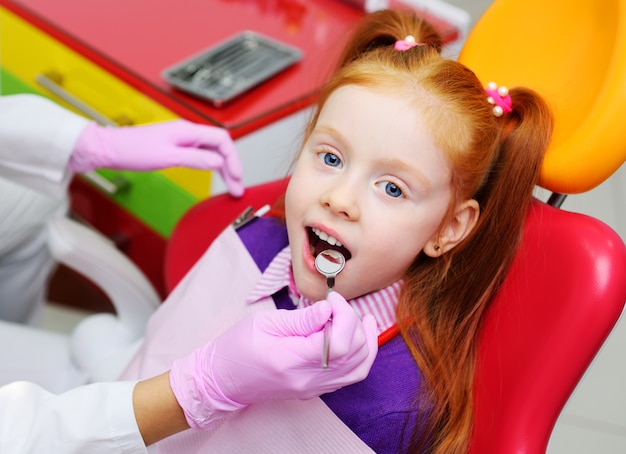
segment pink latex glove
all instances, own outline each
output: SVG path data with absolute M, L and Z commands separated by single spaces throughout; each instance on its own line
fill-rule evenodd
M 175 120 L 143 126 L 109 127 L 101 126 L 94 122 L 88 124 L 79 137 L 72 153 L 69 166 L 73 172 L 83 172 L 99 168 L 142 171 L 162 169 L 177 166 L 215 170 L 222 176 L 230 193 L 237 198 L 243 194 L 244 187 L 241 181 L 242 173 L 242 166 L 233 142 L 228 132 L 221 128 L 193 123 L 185 120 Z
M 362 321 L 341 295 L 333 291 L 327 298 L 305 309 L 295 310 L 279 310 L 254 314 L 243 319 L 214 340 L 185 357 L 174 362 L 170 371 L 170 384 L 191 428 L 206 429 L 228 413 L 251 404 L 269 400 L 310 399 L 360 381 L 367 376 L 378 351 L 376 323 L 372 315 L 366 315 Z M 330 360 L 328 369 L 322 369 L 323 344 L 323 326 L 332 314 L 333 318 L 330 341 Z

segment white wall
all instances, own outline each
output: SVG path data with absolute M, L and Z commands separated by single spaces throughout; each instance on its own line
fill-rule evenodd
M 567 210 L 587 214 L 592 216 L 601 220 L 610 226 L 621 236 L 622 240 L 626 241 L 626 164 L 623 164 L 611 177 L 602 184 L 592 190 L 585 193 L 567 196 L 561 208 Z

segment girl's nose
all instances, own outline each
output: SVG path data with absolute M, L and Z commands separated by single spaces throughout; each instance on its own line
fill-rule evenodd
M 356 221 L 360 216 L 360 212 L 357 193 L 356 189 L 344 184 L 342 185 L 336 185 L 330 188 L 321 195 L 320 202 L 323 207 L 331 211 L 334 215 L 339 216 L 347 220 Z

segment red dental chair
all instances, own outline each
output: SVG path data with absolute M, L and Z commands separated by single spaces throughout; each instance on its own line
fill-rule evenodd
M 526 223 L 523 242 L 505 282 L 489 311 L 482 330 L 479 361 L 475 389 L 475 424 L 470 452 L 474 454 L 504 453 L 531 454 L 545 453 L 550 436 L 557 419 L 566 402 L 620 316 L 626 300 L 626 247 L 620 237 L 605 224 L 591 217 L 561 210 L 536 200 L 533 204 Z M 239 215 L 248 206 L 259 207 L 266 203 L 272 203 L 285 191 L 286 179 L 248 188 L 242 199 L 234 200 L 227 195 L 216 196 L 195 206 L 178 223 L 168 246 L 166 265 L 166 284 L 171 290 L 200 256 L 216 235 Z
M 531 454 L 545 453 L 553 427 L 564 405 L 622 311 L 626 297 L 623 241 L 598 221 L 536 203 L 528 217 L 523 245 L 483 327 L 475 391 L 475 427 L 470 450 L 472 454 L 499 453 Z M 523 85 L 535 89 L 551 104 L 555 117 L 554 135 L 542 167 L 540 186 L 552 192 L 547 202 L 558 207 L 566 197 L 593 189 L 614 173 L 626 161 L 626 138 L 622 125 L 626 110 L 626 0 L 588 1 L 495 0 L 475 25 L 463 47 L 459 60 L 474 70 L 484 84 L 492 80 L 509 87 Z

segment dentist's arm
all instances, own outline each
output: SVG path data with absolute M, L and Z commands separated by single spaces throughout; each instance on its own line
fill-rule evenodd
M 169 436 L 189 428 L 184 413 L 175 396 L 170 386 L 169 372 L 168 372 L 136 384 L 133 394 L 133 406 L 138 428 L 146 446 L 154 443 Z
M 90 123 L 83 131 L 77 141 L 71 156 L 70 167 L 74 172 L 83 172 L 99 168 L 106 168 L 145 171 L 172 167 L 186 167 L 216 171 L 222 176 L 231 195 L 237 197 L 242 195 L 244 190 L 241 180 L 242 174 L 242 166 L 234 144 L 228 132 L 224 129 L 212 126 L 198 124 L 181 119 L 146 125 L 122 127 L 111 127 L 101 126 L 94 122 Z
M 0 387 L 0 453 L 55 453 L 59 454 L 80 453 L 101 454 L 108 453 L 142 454 L 148 452 L 138 430 L 133 410 L 132 397 L 136 382 L 121 382 L 99 383 L 78 387 L 59 395 L 55 395 L 32 383 L 24 382 L 16 382 Z
M 67 166 L 74 146 L 79 136 L 89 122 L 85 119 L 43 97 L 29 94 L 20 95 L 0 96 L 0 177 L 4 178 L 41 192 L 53 198 L 65 197 L 67 186 L 73 174 Z
M 54 197 L 62 197 L 74 172 L 83 172 L 99 168 L 108 168 L 130 170 L 154 170 L 177 166 L 217 171 L 223 178 L 230 193 L 237 198 L 244 192 L 241 163 L 233 142 L 226 130 L 213 126 L 197 124 L 183 120 L 175 120 L 141 126 L 115 127 L 101 126 L 82 117 L 41 96 L 21 94 L 17 95 L 0 96 L 0 176 L 38 190 Z
M 254 314 L 240 321 L 214 340 L 174 363 L 170 372 L 139 382 L 98 383 L 79 387 L 56 396 L 31 383 L 17 382 L 0 387 L 0 452 L 54 452 L 60 454 L 78 452 L 101 453 L 146 453 L 146 446 L 188 428 L 207 429 L 227 414 L 254 403 L 278 399 L 309 399 L 362 380 L 367 376 L 377 352 L 376 322 L 369 315 L 360 321 L 352 309 L 338 294 L 331 294 L 328 299 L 304 310 L 279 310 Z M 332 313 L 333 319 L 331 362 L 328 370 L 322 370 L 323 326 Z

